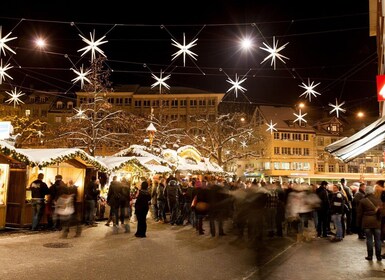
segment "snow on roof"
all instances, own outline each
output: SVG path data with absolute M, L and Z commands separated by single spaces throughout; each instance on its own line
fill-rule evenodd
M 89 155 L 84 151 L 78 148 L 64 148 L 42 149 L 20 149 L 16 148 L 12 153 L 11 151 L 11 156 L 29 165 L 34 166 L 44 167 L 71 159 L 80 158 L 86 163 L 96 168 L 101 171 L 106 171 L 107 167 L 102 163 L 95 158 Z
M 99 161 L 103 162 L 108 168 L 111 171 L 115 171 L 123 168 L 124 167 L 128 165 L 132 165 L 134 168 L 143 170 L 148 171 L 146 172 L 151 171 L 139 161 L 136 156 L 125 157 L 111 156 L 108 156 L 104 157 L 96 157 Z

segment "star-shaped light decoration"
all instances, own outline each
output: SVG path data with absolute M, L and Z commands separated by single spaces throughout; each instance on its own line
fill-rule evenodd
M 16 105 L 19 105 L 19 103 L 24 103 L 24 102 L 20 100 L 20 97 L 26 94 L 21 91 L 18 91 L 16 87 L 15 89 L 10 92 L 6 91 L 6 92 L 10 97 L 9 99 L 4 102 L 10 103 L 9 104 L 13 102 L 14 106 L 15 109 Z
M 228 92 L 234 89 L 236 97 L 238 97 L 238 91 L 239 89 L 242 93 L 243 92 L 248 90 L 240 85 L 248 78 L 242 78 L 240 81 L 239 78 L 236 73 L 235 75 L 235 80 L 232 80 L 232 79 L 228 77 L 227 82 L 233 85 L 227 92 Z
M 78 75 L 79 76 L 71 80 L 74 83 L 81 81 L 81 89 L 83 89 L 84 83 L 84 81 L 86 81 L 91 84 L 91 82 L 87 77 L 87 75 L 92 71 L 90 70 L 86 70 L 88 71 L 84 72 L 83 68 L 83 64 L 80 68 L 80 71 L 78 71 L 72 68 L 71 69 L 74 73 Z
M 75 118 L 84 118 L 82 119 L 86 118 L 85 113 L 85 111 L 80 108 L 78 109 L 74 108 L 74 110 L 76 113 L 74 117 Z
M 193 47 L 197 45 L 196 42 L 198 39 L 193 40 L 193 41 L 186 45 L 185 40 L 185 33 L 183 33 L 183 45 L 179 43 L 173 39 L 171 39 L 173 43 L 171 44 L 174 46 L 180 49 L 178 51 L 171 56 L 173 56 L 172 60 L 173 60 L 183 53 L 183 64 L 185 67 L 185 62 L 186 54 L 192 58 L 192 59 L 197 60 L 196 56 L 198 56 L 198 55 L 190 50 Z
M 294 121 L 295 122 L 297 122 L 298 121 L 300 126 L 301 126 L 301 122 L 303 122 L 307 123 L 307 122 L 303 117 L 307 115 L 307 113 L 303 114 L 301 112 L 301 108 L 299 111 L 299 114 L 292 113 L 297 117 Z
M 241 144 L 241 148 L 246 148 L 248 146 L 246 141 L 241 141 L 240 146 Z
M 1 59 L 0 61 L 0 84 L 2 84 L 3 79 L 5 82 L 5 76 L 13 80 L 13 79 L 10 75 L 6 73 L 6 71 L 14 67 L 12 65 L 11 67 L 9 63 L 7 64 L 3 67 L 3 63 Z
M 6 43 L 9 41 L 16 39 L 17 37 L 8 38 L 8 36 L 13 32 L 8 33 L 5 37 L 2 37 L 2 26 L 0 26 L 0 57 L 2 52 L 3 53 L 5 57 L 6 55 L 5 49 L 9 50 L 11 52 L 14 54 L 16 54 L 16 52 L 11 49 Z
M 306 98 L 309 98 L 309 102 L 311 102 L 311 98 L 312 96 L 317 97 L 317 95 L 322 95 L 313 89 L 321 83 L 318 83 L 314 85 L 314 81 L 313 80 L 310 84 L 310 79 L 308 79 L 308 85 L 302 82 L 302 85 L 298 85 L 301 87 L 305 89 L 306 89 L 306 91 L 302 93 L 299 97 L 304 96 L 304 94 Z
M 275 66 L 274 67 L 274 71 L 276 68 L 276 57 L 284 63 L 287 63 L 282 59 L 288 59 L 289 61 L 289 58 L 279 53 L 281 51 L 285 48 L 288 43 L 287 43 L 280 47 L 278 47 L 278 39 L 276 43 L 275 41 L 275 37 L 273 37 L 273 47 L 271 47 L 267 44 L 263 42 L 266 48 L 262 47 L 259 48 L 266 51 L 270 54 L 261 62 L 261 64 L 265 62 L 266 60 L 271 59 L 271 65 Z
M 161 69 L 160 74 L 160 76 L 158 77 L 154 74 L 152 74 L 152 77 L 157 81 L 151 85 L 151 88 L 153 88 L 159 85 L 159 93 L 162 93 L 162 86 L 163 86 L 168 89 L 170 89 L 170 87 L 165 81 L 169 79 L 171 75 L 166 75 L 168 76 L 163 77 L 163 73 Z
M 278 124 L 276 123 L 273 124 L 271 119 L 270 124 L 266 123 L 266 125 L 269 127 L 265 130 L 267 131 L 271 131 L 270 132 L 272 135 L 273 131 L 277 131 L 278 130 L 274 127 Z
M 77 51 L 79 52 L 82 51 L 84 51 L 81 56 L 82 56 L 88 52 L 91 51 L 91 61 L 92 63 L 95 58 L 95 52 L 97 52 L 106 57 L 106 56 L 102 50 L 98 47 L 100 45 L 109 42 L 107 41 L 101 41 L 106 37 L 104 36 L 99 39 L 95 41 L 95 30 L 93 31 L 93 35 L 90 31 L 90 40 L 89 40 L 81 35 L 79 34 L 83 41 L 89 45 Z
M 331 103 L 329 103 L 329 107 L 330 106 L 334 108 L 328 113 L 331 114 L 334 112 L 336 113 L 337 118 L 339 118 L 339 111 L 343 112 L 344 114 L 346 111 L 346 109 L 341 108 L 345 103 L 345 101 L 344 101 L 340 104 L 339 105 L 337 100 L 336 98 L 336 103 L 335 105 Z

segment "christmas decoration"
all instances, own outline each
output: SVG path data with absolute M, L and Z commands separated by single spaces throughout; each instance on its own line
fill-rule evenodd
M 3 62 L 4 61 L 0 60 L 0 84 L 2 84 L 3 79 L 5 82 L 5 76 L 13 80 L 13 78 L 5 72 L 8 70 L 14 67 L 12 65 L 11 67 L 9 63 L 7 64 L 3 67 Z
M 333 107 L 333 109 L 328 113 L 330 114 L 334 112 L 336 113 L 337 118 L 339 118 L 339 111 L 343 112 L 344 114 L 346 111 L 346 110 L 340 107 L 346 103 L 344 102 L 343 102 L 340 104 L 339 105 L 337 100 L 336 98 L 336 103 L 335 105 L 330 103 L 329 102 L 329 106 Z
M 1 58 L 1 53 L 3 53 L 5 57 L 6 55 L 5 49 L 9 50 L 11 53 L 16 54 L 16 52 L 11 49 L 6 43 L 9 41 L 16 39 L 17 37 L 8 38 L 8 36 L 10 36 L 12 32 L 8 33 L 6 36 L 2 37 L 2 26 L 0 26 L 0 56 Z
M 299 111 L 299 114 L 293 113 L 297 118 L 293 121 L 295 122 L 299 122 L 299 124 L 300 126 L 302 121 L 303 122 L 307 123 L 307 122 L 303 117 L 307 115 L 307 113 L 303 114 L 301 112 L 301 108 Z
M 170 87 L 165 81 L 169 79 L 171 75 L 167 75 L 166 77 L 161 76 L 163 75 L 162 69 L 160 72 L 160 76 L 158 77 L 154 74 L 152 74 L 152 77 L 157 81 L 151 85 L 151 88 L 153 88 L 158 85 L 159 85 L 159 93 L 162 93 L 162 86 L 167 87 L 165 88 L 170 89 Z
M 276 123 L 273 124 L 271 119 L 270 124 L 266 123 L 266 125 L 269 127 L 265 130 L 268 131 L 270 131 L 272 135 L 273 131 L 277 131 L 278 130 L 274 127 L 278 124 Z
M 235 95 L 237 98 L 238 96 L 238 90 L 239 90 L 243 93 L 245 91 L 247 91 L 248 90 L 240 85 L 248 78 L 242 78 L 240 81 L 237 74 L 235 74 L 235 78 L 233 81 L 229 76 L 228 79 L 226 81 L 234 86 L 231 87 L 226 91 L 229 92 L 234 89 Z
M 266 60 L 271 59 L 271 65 L 275 66 L 274 67 L 274 71 L 276 68 L 276 57 L 284 63 L 287 63 L 282 59 L 289 59 L 288 57 L 284 56 L 279 53 L 281 51 L 285 48 L 288 43 L 287 43 L 282 46 L 278 48 L 278 39 L 276 43 L 275 40 L 275 35 L 273 38 L 273 47 L 271 47 L 267 44 L 264 41 L 263 44 L 265 45 L 265 49 L 264 47 L 260 47 L 260 49 L 267 51 L 269 54 L 261 63 L 261 64 L 265 62 Z
M 85 56 L 83 55 L 90 51 L 91 51 L 91 62 L 93 62 L 95 58 L 95 52 L 97 52 L 106 57 L 106 56 L 102 50 L 98 47 L 100 45 L 109 42 L 107 41 L 101 41 L 106 37 L 104 36 L 99 39 L 95 41 L 95 29 L 93 32 L 93 35 L 90 31 L 90 40 L 89 40 L 81 35 L 79 34 L 83 41 L 89 45 L 77 51 L 80 52 L 84 50 L 84 51 L 81 56 Z
M 81 89 L 83 89 L 84 83 L 84 81 L 88 81 L 86 82 L 91 83 L 91 82 L 87 77 L 91 72 L 91 70 L 87 70 L 85 73 L 83 70 L 83 64 L 80 68 L 80 71 L 78 71 L 72 68 L 71 69 L 74 73 L 78 75 L 79 76 L 71 80 L 73 81 L 71 82 L 75 83 L 80 80 L 81 82 Z
M 196 56 L 199 56 L 190 50 L 190 49 L 195 46 L 197 45 L 196 42 L 198 39 L 193 40 L 193 41 L 186 45 L 185 40 L 185 33 L 183 33 L 183 45 L 173 39 L 171 39 L 173 43 L 171 44 L 174 46 L 180 49 L 178 51 L 171 56 L 173 56 L 172 60 L 173 60 L 183 53 L 183 66 L 185 66 L 185 62 L 186 54 L 191 58 L 195 60 L 197 60 Z
M 16 88 L 10 92 L 6 91 L 7 94 L 11 96 L 12 97 L 4 102 L 11 103 L 13 102 L 14 106 L 15 109 L 16 105 L 19 105 L 19 103 L 24 103 L 24 102 L 20 100 L 20 97 L 26 94 L 21 91 L 17 91 L 17 88 Z
M 308 97 L 310 102 L 311 102 L 311 98 L 312 96 L 317 97 L 317 95 L 322 95 L 313 89 L 321 83 L 318 83 L 314 85 L 314 82 L 311 82 L 310 84 L 310 79 L 308 79 L 308 85 L 302 82 L 302 85 L 298 85 L 301 87 L 305 89 L 306 89 L 306 91 L 302 93 L 299 97 L 304 96 L 304 94 L 307 99 Z

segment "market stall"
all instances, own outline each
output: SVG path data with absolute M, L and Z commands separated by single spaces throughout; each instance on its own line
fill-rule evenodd
M 77 204 L 78 212 L 81 216 L 83 212 L 83 201 L 84 185 L 90 173 L 96 170 L 103 171 L 107 170 L 106 166 L 87 154 L 83 150 L 75 148 L 65 149 L 18 149 L 0 142 L 1 156 L 4 160 L 9 162 L 8 182 L 8 186 L 6 194 L 6 215 L 5 222 L 6 226 L 15 227 L 30 227 L 32 220 L 31 193 L 26 189 L 37 177 L 38 173 L 44 173 L 44 181 L 50 186 L 54 181 L 55 176 L 58 174 L 62 175 L 65 183 L 72 179 L 78 187 L 79 192 Z M 42 223 L 47 220 L 43 216 Z

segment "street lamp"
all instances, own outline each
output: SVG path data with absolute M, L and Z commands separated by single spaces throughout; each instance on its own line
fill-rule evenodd
M 155 135 L 155 133 L 157 130 L 153 124 L 152 121 L 149 126 L 146 129 L 146 130 L 149 134 L 149 137 L 150 147 L 152 147 L 152 143 Z

